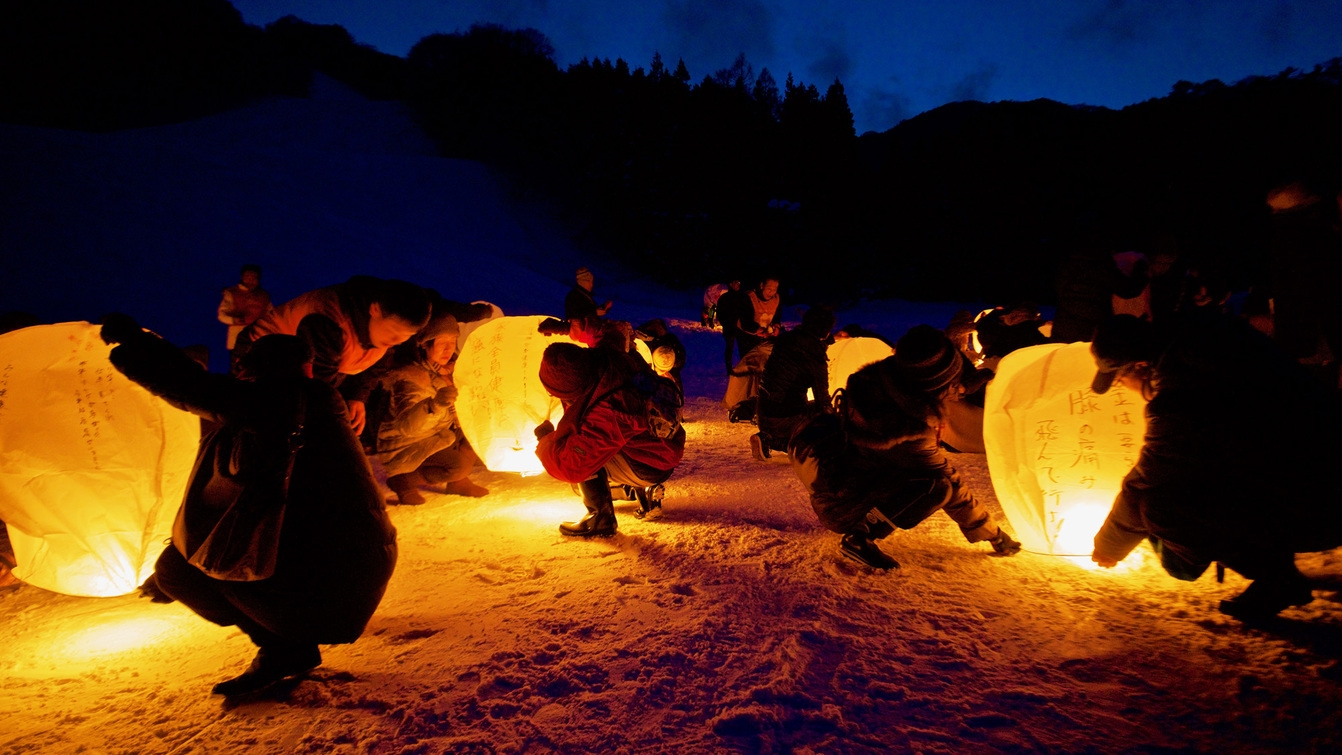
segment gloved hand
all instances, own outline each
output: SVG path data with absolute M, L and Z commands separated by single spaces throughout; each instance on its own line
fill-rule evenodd
M 100 337 L 107 345 L 114 345 L 126 342 L 144 331 L 132 316 L 121 313 L 112 313 L 102 317 L 102 327 L 100 331 Z
M 1021 549 L 1021 544 L 1015 540 L 1003 530 L 999 526 L 999 531 L 997 535 L 989 540 L 996 554 L 1003 556 L 1011 556 L 1017 554 Z
M 555 429 L 553 425 L 549 420 L 545 420 L 535 428 L 535 435 L 538 440 L 552 433 Z
M 439 389 L 433 399 L 435 405 L 445 407 L 453 404 L 458 396 L 458 389 L 454 386 L 446 386 Z
M 170 603 L 175 602 L 174 598 L 164 593 L 157 583 L 156 578 L 156 574 L 151 574 L 138 588 L 138 592 L 141 597 L 150 599 L 153 603 Z

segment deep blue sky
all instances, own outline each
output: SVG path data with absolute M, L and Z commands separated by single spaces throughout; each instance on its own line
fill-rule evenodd
M 646 67 L 657 50 L 671 67 L 683 57 L 695 82 L 729 64 L 743 51 L 757 73 L 766 66 L 781 85 L 788 73 L 823 90 L 837 77 L 845 84 L 859 132 L 888 129 L 900 120 L 954 100 L 1027 100 L 1044 97 L 1068 103 L 1119 107 L 1167 94 L 1175 81 L 1237 80 L 1252 74 L 1274 74 L 1288 67 L 1306 68 L 1342 55 L 1342 0 L 926 0 L 919 3 L 885 0 L 556 0 L 233 0 L 247 22 L 262 26 L 290 13 L 312 23 L 343 25 L 360 42 L 402 57 L 424 35 L 465 30 L 477 21 L 536 28 L 547 35 L 556 48 L 556 62 L 564 67 L 585 57 L 624 58 L 633 67 Z

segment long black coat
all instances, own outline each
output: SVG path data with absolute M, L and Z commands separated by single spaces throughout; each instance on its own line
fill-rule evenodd
M 209 581 L 228 601 L 267 629 L 287 639 L 325 644 L 352 642 L 359 637 L 381 599 L 397 558 L 396 533 L 388 518 L 368 461 L 349 425 L 344 403 L 332 387 L 313 379 L 252 383 L 205 372 L 165 340 L 143 333 L 112 349 L 111 362 L 130 379 L 174 404 L 220 425 L 204 437 L 183 505 L 196 521 L 208 516 L 215 488 L 212 484 L 236 453 L 241 468 L 258 471 L 251 490 L 244 481 L 244 494 L 278 501 L 280 492 L 270 471 L 287 461 L 287 438 L 298 414 L 300 392 L 305 398 L 303 445 L 295 456 L 275 574 L 256 582 Z
M 1298 364 L 1283 355 L 1270 340 L 1241 321 L 1219 316 L 1178 322 L 1162 338 L 1165 345 L 1154 369 L 1159 391 L 1146 407 L 1147 432 L 1139 459 L 1126 478 L 1106 522 L 1095 538 L 1095 553 L 1120 561 L 1149 534 L 1159 538 L 1167 549 L 1194 565 L 1220 561 L 1248 576 L 1284 554 L 1330 549 L 1342 543 L 1342 494 L 1333 468 L 1342 449 L 1337 398 L 1315 382 Z

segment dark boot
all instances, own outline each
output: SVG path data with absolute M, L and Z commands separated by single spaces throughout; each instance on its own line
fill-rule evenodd
M 1220 601 L 1219 609 L 1222 613 L 1244 621 L 1266 620 L 1275 616 L 1286 608 L 1305 605 L 1313 601 L 1312 589 L 1306 577 L 1292 568 L 1290 572 L 1265 576 L 1255 579 L 1244 592 L 1237 596 Z
M 615 534 L 617 527 L 611 492 L 606 471 L 602 469 L 593 477 L 579 484 L 588 514 L 576 522 L 564 522 L 558 527 L 563 535 L 585 537 L 608 537 Z
M 851 533 L 843 536 L 840 542 L 840 549 L 843 556 L 879 570 L 887 570 L 899 568 L 899 563 L 893 558 L 881 550 L 877 542 L 864 533 Z
M 637 518 L 649 521 L 660 518 L 662 511 L 662 500 L 664 496 L 664 486 L 659 483 L 648 487 L 632 489 L 640 505 L 640 509 L 634 514 Z
M 415 506 L 424 504 L 426 500 L 418 488 L 428 484 L 424 477 L 417 471 L 409 473 L 388 476 L 387 483 L 388 487 L 396 493 L 399 505 Z
M 215 685 L 212 693 L 227 696 L 240 695 L 258 691 L 284 679 L 300 675 L 322 664 L 321 653 L 316 645 L 287 644 L 278 646 L 262 646 L 247 670 L 238 676 Z

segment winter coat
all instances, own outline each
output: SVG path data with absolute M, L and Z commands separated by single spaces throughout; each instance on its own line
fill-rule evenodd
M 262 288 L 248 289 L 239 284 L 224 289 L 217 313 L 218 320 L 227 325 L 227 348 L 231 351 L 235 346 L 238 334 L 246 327 L 273 309 L 269 293 Z
M 455 444 L 460 437 L 454 405 L 437 403 L 436 398 L 441 388 L 455 388 L 450 378 L 431 365 L 418 361 L 393 370 L 381 380 L 390 395 L 390 405 L 387 416 L 380 425 L 377 436 L 377 458 L 389 475 L 409 473 L 419 468 L 428 457 Z
M 350 386 L 341 386 L 347 377 L 361 373 L 379 362 L 388 349 L 371 346 L 369 332 L 370 306 L 374 301 L 377 279 L 366 276 L 356 276 L 344 283 L 308 292 L 276 308 L 244 330 L 238 339 L 249 344 L 268 334 L 279 333 L 300 336 L 314 348 L 313 374 L 315 378 L 335 387 L 340 387 L 348 399 L 364 401 L 372 385 L 357 380 Z
M 253 383 L 206 372 L 167 342 L 143 332 L 112 350 L 111 362 L 130 379 L 173 404 L 217 423 L 217 428 L 203 438 L 184 500 L 188 523 L 217 520 L 221 471 L 232 470 L 243 485 L 243 495 L 280 502 L 281 492 L 275 470 L 288 464 L 288 438 L 296 422 L 302 394 L 302 445 L 294 457 L 275 572 L 270 578 L 253 582 L 227 582 L 212 579 L 238 608 L 286 638 L 325 644 L 352 642 L 361 634 L 383 594 L 397 558 L 396 533 L 387 516 L 371 468 L 349 426 L 344 403 L 331 387 L 310 378 Z
M 765 365 L 759 389 L 758 413 L 760 417 L 784 418 L 803 414 L 808 408 L 807 390 L 811 390 L 815 404 L 823 406 L 829 403 L 827 353 L 825 341 L 800 329 L 794 329 L 778 337 Z
M 684 453 L 685 431 L 681 426 L 671 438 L 660 438 L 650 432 L 645 399 L 631 382 L 633 369 L 625 356 L 600 348 L 592 350 L 600 355 L 598 373 L 591 389 L 578 399 L 568 403 L 559 424 L 553 432 L 540 438 L 536 452 L 548 474 L 563 482 L 578 483 L 590 478 L 618 453 L 631 461 L 651 469 L 668 472 L 676 467 Z
M 753 323 L 753 312 L 747 292 L 738 290 L 734 291 L 729 289 L 720 296 L 717 303 L 717 318 L 723 329 L 724 336 L 735 337 L 742 329 L 742 318 L 750 318 L 750 323 Z M 749 324 L 745 327 L 754 330 L 753 324 Z
M 600 316 L 600 306 L 596 301 L 593 293 L 576 284 L 567 294 L 564 302 L 565 320 L 581 320 Z
M 1147 432 L 1138 461 L 1126 477 L 1106 522 L 1095 538 L 1095 554 L 1120 561 L 1147 536 L 1156 536 L 1167 549 L 1193 565 L 1218 560 L 1242 571 L 1238 565 L 1258 563 L 1265 554 L 1319 551 L 1342 545 L 1342 490 L 1331 471 L 1342 448 L 1337 438 L 1342 417 L 1336 399 L 1266 337 L 1238 319 L 1219 317 L 1181 318 L 1162 332 L 1160 356 L 1153 365 L 1158 392 L 1146 406 Z
M 972 543 L 990 537 L 997 532 L 983 507 L 975 500 L 939 447 L 941 421 L 934 409 L 887 386 L 871 393 L 879 399 L 865 418 L 845 406 L 842 396 L 836 400 L 837 412 L 809 417 L 793 436 L 789 452 L 796 472 L 811 492 L 811 504 L 822 525 L 834 532 L 848 533 L 860 530 L 868 512 L 877 507 L 897 526 L 908 530 L 944 506 Z M 862 368 L 850 377 L 847 390 L 882 385 L 879 362 Z

